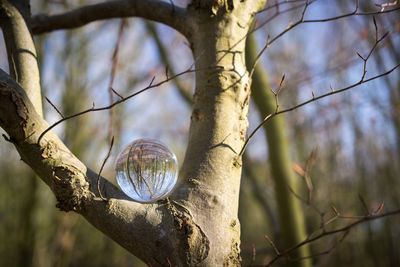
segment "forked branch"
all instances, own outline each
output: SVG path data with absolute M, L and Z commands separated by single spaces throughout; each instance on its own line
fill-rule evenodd
M 183 237 L 175 235 L 172 217 L 166 207 L 162 203 L 142 204 L 131 201 L 127 201 L 127 197 L 111 183 L 90 170 L 78 159 L 72 154 L 54 132 L 49 132 L 41 142 L 37 142 L 39 135 L 48 125 L 36 111 L 21 87 L 6 73 L 0 69 L 0 127 L 4 129 L 8 135 L 7 139 L 14 144 L 24 162 L 30 166 L 52 190 L 58 201 L 57 207 L 64 211 L 74 211 L 82 215 L 93 225 L 122 246 L 146 262 L 149 266 L 167 266 L 166 260 L 169 256 L 173 266 L 181 266 L 179 257 L 171 254 L 175 251 L 184 251 L 183 242 L 177 239 Z M 103 167 L 109 155 L 108 153 L 102 167 Z M 101 187 L 97 184 L 100 178 Z M 99 192 L 99 187 L 104 197 Z

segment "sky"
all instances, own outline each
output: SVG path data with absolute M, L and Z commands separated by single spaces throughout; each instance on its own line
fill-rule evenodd
M 281 96 L 282 105 L 288 107 L 294 104 L 292 94 L 298 94 L 298 101 L 308 100 L 312 96 L 312 92 L 317 95 L 327 92 L 330 87 L 339 88 L 353 83 L 359 79 L 363 64 L 357 57 L 356 52 L 364 55 L 370 50 L 367 44 L 354 38 L 363 33 L 362 27 L 353 25 L 361 24 L 361 19 L 357 17 L 333 22 L 300 25 L 286 34 L 270 47 L 262 57 L 262 64 L 271 76 L 272 86 L 276 86 L 282 75 L 286 75 L 287 85 Z M 75 49 L 82 46 L 82 42 L 86 42 L 88 54 L 86 64 L 76 66 L 82 69 L 84 83 L 90 99 L 86 102 L 88 109 L 94 102 L 97 108 L 108 104 L 108 84 L 110 79 L 111 59 L 116 43 L 120 20 L 116 19 L 108 22 L 98 22 L 90 24 L 76 31 L 58 31 L 47 35 L 44 44 L 45 54 L 41 63 L 42 73 L 42 83 L 45 94 L 53 103 L 60 105 L 65 76 L 67 64 L 83 64 L 74 58 L 75 50 L 67 51 L 67 55 L 61 58 L 60 54 L 67 49 L 66 42 L 70 41 L 69 49 Z M 123 146 L 138 138 L 156 138 L 169 145 L 177 155 L 179 162 L 183 160 L 190 120 L 190 107 L 183 101 L 171 82 L 143 93 L 123 104 L 122 121 L 122 135 L 113 151 L 114 157 Z M 119 63 L 113 88 L 125 95 L 135 92 L 147 86 L 154 75 L 155 82 L 165 80 L 165 69 L 160 63 L 156 46 L 146 32 L 143 22 L 139 19 L 129 19 L 120 44 Z M 387 103 L 388 97 L 383 81 L 377 81 L 337 96 L 333 96 L 319 102 L 308 105 L 299 112 L 307 120 L 322 126 L 339 116 L 346 117 L 346 110 L 336 109 L 321 115 L 320 110 L 327 110 L 334 103 L 349 99 L 358 105 L 350 112 L 356 112 L 366 130 L 372 125 L 370 121 L 375 121 L 374 128 L 389 129 L 389 143 L 394 141 L 393 132 L 383 118 L 379 117 L 378 112 L 374 112 L 376 105 L 370 103 L 372 98 L 381 103 Z M 167 26 L 158 25 L 157 30 L 162 40 L 167 47 L 174 66 L 178 72 L 187 69 L 193 62 L 190 51 L 184 38 Z M 299 11 L 279 16 L 257 32 L 257 38 L 261 44 L 265 42 L 267 35 L 276 36 L 299 17 Z M 353 9 L 339 10 L 335 1 L 320 0 L 309 6 L 305 19 L 325 18 L 345 13 Z M 105 128 L 107 111 L 86 115 L 95 122 L 100 122 L 99 135 L 103 138 L 97 138 L 92 146 L 99 146 L 104 155 L 107 148 L 107 126 Z M 252 157 L 259 159 L 266 157 L 266 145 L 261 130 L 250 143 L 249 147 Z M 347 153 L 352 154 L 354 140 L 350 122 L 345 121 L 340 125 L 343 129 L 341 138 L 348 149 Z M 45 102 L 46 117 L 51 124 L 60 119 L 59 115 Z M 250 129 L 254 129 L 260 120 L 252 106 L 249 115 Z M 339 73 L 331 73 L 326 70 L 347 61 L 350 67 Z M 2 69 L 7 68 L 4 45 L 1 40 L 0 45 L 0 65 Z M 194 88 L 193 74 L 187 74 L 183 78 L 191 88 Z M 330 137 L 318 134 L 316 145 L 322 145 Z M 393 31 L 394 25 L 387 25 L 395 36 L 394 41 L 399 45 L 399 31 Z M 366 28 L 367 36 L 373 34 L 372 18 Z M 395 62 L 389 55 L 384 58 L 389 68 Z M 376 72 L 373 62 L 368 67 L 368 75 L 372 75 Z M 54 3 L 51 8 L 53 12 L 63 8 Z M 83 39 L 75 36 L 79 32 L 87 34 Z M 60 125 L 55 130 L 61 134 L 64 126 Z M 394 81 L 399 71 L 388 77 Z M 258 21 L 264 21 L 264 14 L 259 14 Z M 178 5 L 185 5 L 186 1 L 174 1 Z M 276 10 L 269 10 L 268 15 L 273 15 Z M 33 5 L 35 11 L 43 11 Z

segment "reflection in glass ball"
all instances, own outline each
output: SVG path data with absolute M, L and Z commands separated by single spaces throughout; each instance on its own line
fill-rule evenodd
M 178 165 L 176 157 L 168 148 L 157 140 L 147 139 L 139 139 L 129 144 L 119 155 L 116 162 L 116 179 L 118 184 L 124 193 L 134 200 L 140 202 L 152 202 L 165 197 L 171 192 L 177 182 L 178 172 Z

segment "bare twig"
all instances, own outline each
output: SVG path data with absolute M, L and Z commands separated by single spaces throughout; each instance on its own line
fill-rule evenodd
M 288 32 L 300 25 L 304 23 L 318 23 L 334 21 L 352 16 L 372 16 L 392 12 L 400 10 L 400 6 L 389 10 L 383 10 L 371 12 L 359 12 L 359 5 L 357 0 L 356 2 L 355 9 L 351 12 L 344 14 L 323 19 L 305 19 L 305 14 L 308 8 L 314 1 L 307 1 L 304 5 L 297 6 L 292 9 L 295 9 L 303 6 L 302 14 L 300 19 L 294 23 L 289 24 L 289 25 L 285 30 L 278 34 L 273 38 L 267 37 L 267 41 L 257 56 L 250 73 L 253 73 L 253 70 L 258 63 L 261 55 L 269 46 Z M 254 32 L 266 24 L 267 23 L 263 23 L 263 24 L 253 29 L 250 33 Z M 280 14 L 277 11 L 276 15 Z
M 293 7 L 287 8 L 288 9 L 282 11 L 278 10 L 275 13 L 275 14 L 270 17 L 269 18 L 250 30 L 249 32 L 243 39 L 247 37 L 247 35 L 251 34 L 257 31 L 276 18 L 280 15 L 300 8 L 304 6 L 305 5 L 301 4 Z M 270 36 L 268 34 L 267 39 L 265 45 L 257 55 L 254 62 L 250 72 L 249 77 L 252 77 L 255 67 L 258 63 L 261 57 L 261 56 L 265 51 L 272 43 L 270 40 Z M 313 0 L 311 1 L 306 1 L 308 2 L 307 6 L 308 6 L 318 0 Z M 285 34 L 285 33 L 289 31 L 286 29 L 279 37 L 274 39 L 277 39 Z
M 46 101 L 52 106 L 61 117 L 62 118 L 64 118 L 64 116 L 60 111 L 55 105 L 55 104 L 52 103 L 49 98 L 45 97 Z
M 304 20 L 303 23 L 308 23 L 323 22 L 327 22 L 344 18 L 352 16 L 370 16 L 388 13 L 400 10 L 400 7 L 397 7 L 389 10 L 365 12 L 359 12 L 358 9 L 359 11 L 358 1 L 356 1 L 356 6 L 354 11 L 344 14 L 328 18 L 322 19 L 314 19 Z
M 248 33 L 230 48 L 232 49 L 247 37 L 248 35 L 253 33 L 260 29 L 274 19 L 280 15 L 303 7 L 301 18 L 295 23 L 290 23 L 286 29 L 271 39 L 268 35 L 267 40 L 264 46 L 256 57 L 256 59 L 250 72 L 252 74 L 254 71 L 255 65 L 257 65 L 259 61 L 261 56 L 269 46 L 283 36 L 288 32 L 295 28 L 299 25 L 305 23 L 309 23 L 328 22 L 337 20 L 345 18 L 352 16 L 370 16 L 383 14 L 392 12 L 400 10 L 400 7 L 395 8 L 388 10 L 368 12 L 359 12 L 359 4 L 358 0 L 356 0 L 355 5 L 354 11 L 337 16 L 332 17 L 323 19 L 305 19 L 305 14 L 307 10 L 310 5 L 318 0 L 307 0 L 305 4 L 301 4 L 287 9 L 283 11 L 278 11 L 271 17 L 265 21 L 258 25 L 252 29 L 250 29 Z
M 116 90 L 111 87 L 110 86 L 110 90 L 121 99 L 123 99 L 123 96 L 116 91 Z
M 370 214 L 370 212 L 366 202 L 363 196 L 362 196 L 359 192 L 358 197 L 361 203 L 364 210 L 365 214 L 366 215 Z
M 275 112 L 278 112 L 280 106 L 279 103 L 279 93 L 281 92 L 283 84 L 285 78 L 285 74 L 283 74 L 283 75 L 280 82 L 278 87 L 275 92 L 271 87 L 271 91 L 273 94 L 275 99 L 275 103 L 276 107 Z
M 307 259 L 314 258 L 326 255 L 331 253 L 345 238 L 348 235 L 349 231 L 345 231 L 338 241 L 333 243 L 329 248 L 324 250 L 324 251 L 314 253 L 310 255 L 302 257 L 295 258 L 287 257 L 290 261 L 299 261 Z
M 246 148 L 248 144 L 249 141 L 260 128 L 268 121 L 274 117 L 280 114 L 286 113 L 297 109 L 315 101 L 319 100 L 326 97 L 346 91 L 356 87 L 362 84 L 364 84 L 382 77 L 387 75 L 391 73 L 395 70 L 400 67 L 400 64 L 397 64 L 397 65 L 385 72 L 372 77 L 368 79 L 365 79 L 349 86 L 339 89 L 334 90 L 336 91 L 331 91 L 328 93 L 313 97 L 313 98 L 303 102 L 299 104 L 286 109 L 281 110 L 275 113 L 270 114 L 266 116 L 260 124 L 250 133 L 248 138 L 246 140 L 240 152 L 239 151 L 239 156 L 241 156 Z
M 58 121 L 54 123 L 41 133 L 37 141 L 40 142 L 44 135 L 52 129 L 63 122 L 70 119 L 86 114 L 91 112 L 95 112 L 107 110 L 111 109 L 120 104 L 146 91 L 160 86 L 168 82 L 169 82 L 177 77 L 188 73 L 192 73 L 198 71 L 202 71 L 198 69 L 197 70 L 193 70 L 194 62 L 189 68 L 177 74 L 159 82 L 154 84 L 155 77 L 153 77 L 149 85 L 143 88 L 138 91 L 120 99 L 112 103 L 112 104 L 97 108 L 96 108 L 94 102 L 91 108 L 88 108 L 82 111 L 65 117 Z
M 377 38 L 374 45 L 370 50 L 366 57 L 361 56 L 358 52 L 357 54 L 363 61 L 363 72 L 359 81 L 346 87 L 339 89 L 333 90 L 335 89 L 331 88 L 330 92 L 317 96 L 312 91 L 312 98 L 308 100 L 296 105 L 289 108 L 278 111 L 278 109 L 273 113 L 266 116 L 260 124 L 250 133 L 243 146 L 239 153 L 239 156 L 242 156 L 244 151 L 247 146 L 249 141 L 260 128 L 268 121 L 274 117 L 280 114 L 286 113 L 297 109 L 308 104 L 326 97 L 346 91 L 379 78 L 385 76 L 389 74 L 399 67 L 400 67 L 400 63 L 396 65 L 388 71 L 379 74 L 370 78 L 366 79 L 365 78 L 367 71 L 367 62 L 376 48 L 382 40 L 388 36 L 388 33 L 386 33 L 380 38 L 378 38 L 378 34 L 374 34 Z M 253 69 L 255 68 L 255 64 L 253 64 Z
M 106 163 L 110 156 L 114 142 L 114 136 L 111 137 L 110 146 L 108 152 L 101 166 L 100 170 L 98 174 L 97 181 L 97 187 L 99 195 L 102 200 L 106 201 L 107 199 L 102 195 L 100 187 L 100 180 L 102 171 Z
M 271 238 L 267 235 L 264 236 L 265 238 L 269 243 L 273 249 L 275 253 L 278 257 L 279 254 L 280 256 L 281 254 L 277 247 Z
M 308 205 L 312 205 L 312 197 L 314 189 L 313 183 L 310 175 L 310 171 L 316 159 L 317 155 L 317 148 L 313 148 L 306 161 L 304 169 L 301 165 L 295 163 L 292 165 L 293 170 L 304 180 L 307 190 L 308 194 L 308 198 L 307 201 L 303 201 Z M 322 213 L 320 212 L 318 211 L 318 213 Z M 317 208 L 314 209 L 318 210 Z
M 113 88 L 113 84 L 115 79 L 116 72 L 118 65 L 118 58 L 119 50 L 123 37 L 124 30 L 127 23 L 125 19 L 122 19 L 120 23 L 116 42 L 112 56 L 111 61 L 111 67 L 110 78 L 108 86 L 109 105 L 110 104 L 114 103 L 113 94 L 117 95 L 120 99 L 124 98 Z M 109 111 L 108 139 L 110 140 L 112 135 L 113 119 L 113 111 L 111 108 Z
M 122 19 L 120 23 L 117 38 L 112 56 L 111 61 L 111 67 L 110 78 L 108 87 L 110 94 L 110 103 L 114 102 L 113 101 L 112 95 L 113 93 L 120 97 L 120 98 L 124 98 L 121 95 L 116 92 L 113 88 L 113 84 L 115 79 L 117 67 L 118 67 L 118 57 L 121 43 L 122 43 L 123 36 L 125 27 L 126 27 L 127 23 L 126 19 Z
M 304 2 L 307 0 L 281 0 L 283 1 L 278 1 L 273 4 L 268 4 L 267 7 L 264 8 L 258 11 L 257 13 L 261 13 L 269 10 L 273 8 L 275 8 L 279 9 L 281 5 L 282 6 L 286 4 L 291 4 L 299 2 Z
M 345 226 L 332 230 L 328 231 L 324 231 L 314 237 L 310 237 L 299 243 L 287 249 L 276 254 L 276 256 L 267 263 L 266 266 L 271 266 L 281 258 L 284 257 L 288 258 L 288 255 L 294 251 L 307 244 L 314 242 L 327 236 L 334 235 L 334 234 L 343 233 L 343 235 L 339 241 L 340 243 L 349 232 L 353 228 L 363 223 L 382 218 L 396 215 L 400 215 L 400 209 L 376 215 L 371 214 L 371 215 L 362 216 L 361 218 Z M 321 253 L 316 253 L 318 254 L 308 256 L 304 258 L 294 259 L 290 260 L 300 260 L 316 256 L 321 255 Z M 322 254 L 327 254 L 327 252 L 323 252 Z M 329 252 L 333 249 L 328 249 Z
M 279 10 L 279 9 L 272 15 L 264 21 L 262 22 L 250 31 L 249 33 L 252 33 L 256 31 L 264 26 L 280 15 L 293 11 L 300 8 L 304 7 L 304 4 L 300 4 L 293 6 L 283 10 Z M 319 0 L 310 0 L 309 2 L 309 6 L 310 5 Z M 305 0 L 303 0 L 304 3 Z
M 160 60 L 173 76 L 176 72 L 174 67 L 172 63 L 170 54 L 163 43 L 157 32 L 156 27 L 154 24 L 155 23 L 147 22 L 145 24 L 148 32 L 154 40 L 155 43 L 158 49 Z M 183 82 L 179 79 L 174 79 L 173 81 L 180 95 L 185 101 L 188 105 L 192 105 L 192 96 L 188 87 L 189 86 L 185 86 Z

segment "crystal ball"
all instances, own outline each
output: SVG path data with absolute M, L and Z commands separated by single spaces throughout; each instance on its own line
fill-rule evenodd
M 116 162 L 116 179 L 119 186 L 123 192 L 135 201 L 146 203 L 155 201 L 166 197 L 173 189 L 177 181 L 178 173 L 178 165 L 176 156 L 163 144 L 157 140 L 149 139 L 139 139 L 129 144 L 119 155 Z

